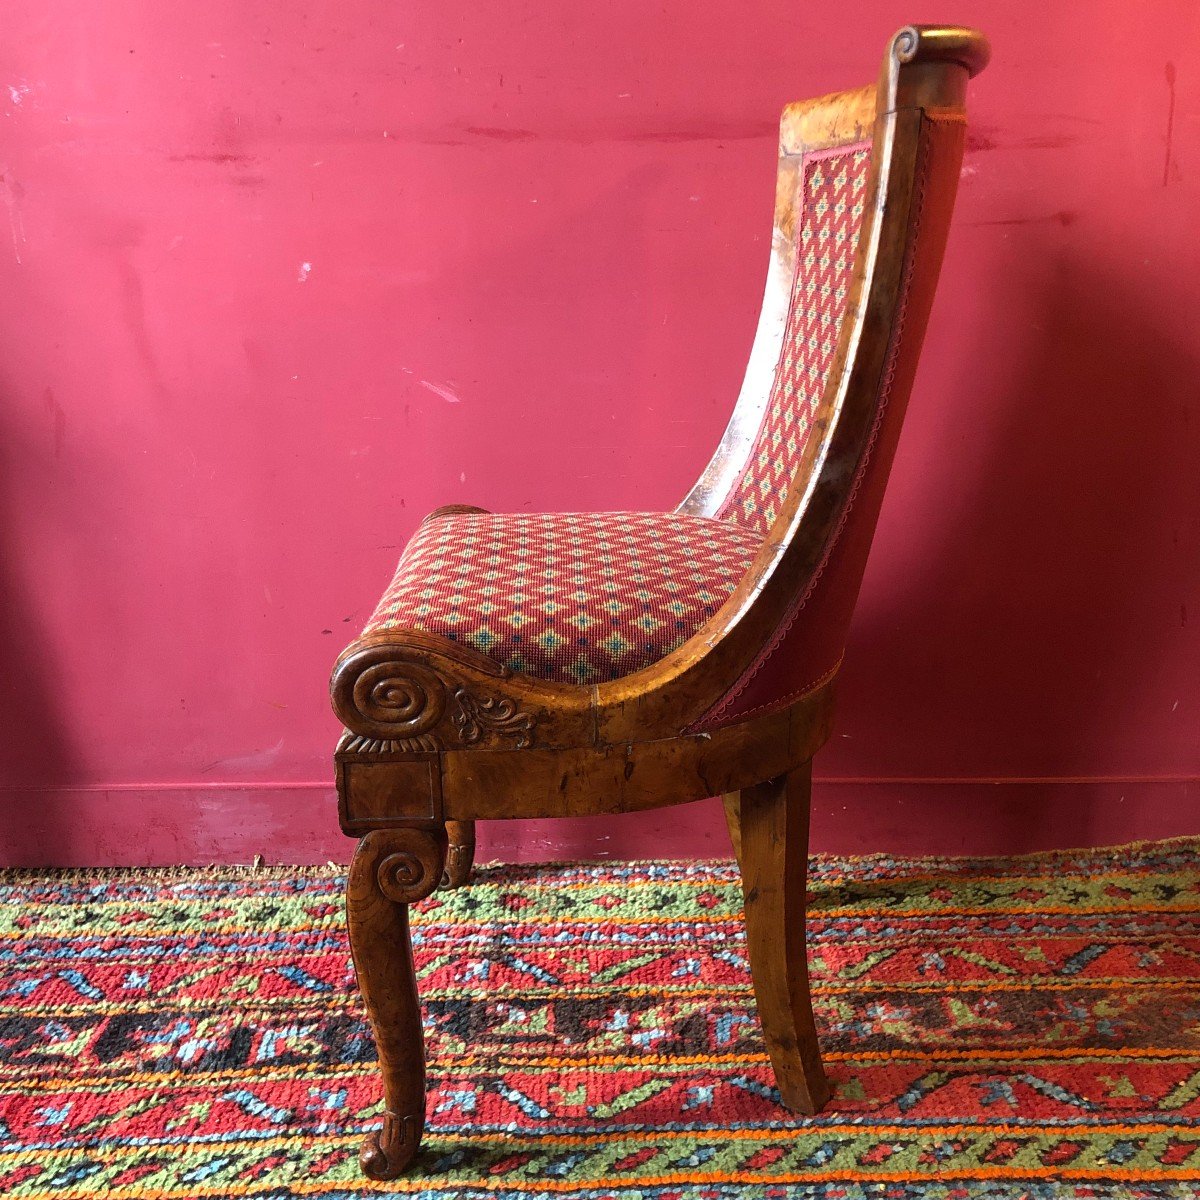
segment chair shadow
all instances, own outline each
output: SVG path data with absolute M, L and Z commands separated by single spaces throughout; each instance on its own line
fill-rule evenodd
M 903 707 L 902 734 L 933 746 L 946 741 L 938 726 L 953 711 L 956 729 L 979 729 L 982 754 L 963 744 L 930 755 L 884 738 L 872 748 L 871 774 L 1003 778 L 1013 776 L 1011 740 L 1023 743 L 1021 778 L 1087 780 L 1097 775 L 1096 762 L 1138 762 L 1130 731 L 1145 731 L 1159 670 L 1176 649 L 1186 610 L 1147 613 L 1147 577 L 1170 575 L 1181 596 L 1200 587 L 1200 559 L 1187 564 L 1172 544 L 1197 512 L 1181 512 L 1182 481 L 1195 477 L 1186 442 L 1186 381 L 1200 377 L 1196 354 L 1172 339 L 1129 281 L 1065 250 L 1046 265 L 1042 292 L 1022 299 L 1031 333 L 1024 356 L 1005 370 L 984 327 L 968 363 L 1011 375 L 1008 411 L 981 455 L 989 465 L 940 528 L 937 543 L 923 542 L 912 570 L 853 630 L 840 689 L 840 708 L 864 728 L 886 731 Z M 1006 787 L 1003 803 L 971 812 L 971 821 L 989 825 L 986 841 L 1012 852 L 1094 844 L 1106 831 L 1096 820 L 1086 781 L 1073 785 L 1073 805 L 1048 805 L 1045 784 Z M 908 820 L 957 819 L 931 794 L 937 786 L 919 791 Z M 969 404 L 974 380 L 968 375 L 944 402 Z M 1142 750 L 1143 775 L 1155 775 L 1153 751 Z M 999 712 L 1008 731 L 1002 743 L 990 727 Z M 881 662 L 892 686 L 879 687 Z M 965 562 L 969 545 L 981 550 Z
M 74 672 L 58 651 L 38 610 L 34 587 L 25 573 L 31 571 L 29 529 L 18 527 L 18 497 L 43 494 L 55 475 L 46 469 L 48 457 L 62 446 L 53 397 L 48 390 L 45 400 L 53 431 L 50 438 L 32 436 L 34 430 L 18 428 L 12 419 L 0 429 L 0 559 L 5 575 L 0 588 L 0 789 L 0 861 L 39 867 L 76 859 L 72 855 L 72 824 L 69 803 L 56 796 L 54 790 L 78 782 L 84 768 L 67 716 Z M 36 541 L 64 552 L 70 541 L 54 523 L 52 501 L 41 506 Z M 73 575 L 82 592 L 74 598 L 81 620 L 89 620 L 82 571 Z M 15 406 L 7 402 L 2 411 L 12 415 Z

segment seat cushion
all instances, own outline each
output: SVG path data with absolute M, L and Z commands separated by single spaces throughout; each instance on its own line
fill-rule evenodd
M 744 575 L 761 543 L 761 534 L 725 521 L 679 513 L 617 513 L 591 514 L 453 514 L 427 519 L 404 550 L 393 580 L 366 627 L 366 634 L 401 628 L 430 632 L 475 648 L 506 667 L 541 679 L 584 684 L 614 679 L 654 663 L 684 643 L 718 610 Z

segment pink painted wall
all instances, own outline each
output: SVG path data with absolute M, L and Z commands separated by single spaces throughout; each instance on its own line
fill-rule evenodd
M 1088 10 L 1013 0 L 927 11 L 867 0 L 855 8 L 765 0 L 733 7 L 693 0 L 577 6 L 513 0 L 165 5 L 144 0 L 15 0 L 0 48 L 0 756 L 0 861 L 34 863 L 326 859 L 350 849 L 335 829 L 328 757 L 337 731 L 323 692 L 331 660 L 368 614 L 413 526 L 431 506 L 462 500 L 501 510 L 672 506 L 707 459 L 738 389 L 766 265 L 777 112 L 787 100 L 869 79 L 887 35 L 907 18 L 976 21 L 993 36 L 994 64 L 972 87 L 973 130 L 940 298 L 846 662 L 838 733 L 819 761 L 815 844 L 840 849 L 1009 849 L 1196 831 L 1200 742 L 1200 16 L 1191 0 L 1101 1 Z M 719 815 L 710 804 L 616 821 L 491 827 L 485 855 L 725 853 Z

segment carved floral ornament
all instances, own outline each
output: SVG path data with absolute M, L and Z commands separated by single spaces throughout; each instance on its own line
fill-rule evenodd
M 498 737 L 514 737 L 514 748 L 524 748 L 529 745 L 533 724 L 533 720 L 530 714 L 518 711 L 512 699 L 479 699 L 460 687 L 455 693 L 455 700 L 459 710 L 452 718 L 464 744 L 476 744 L 488 733 Z
M 393 656 L 375 658 L 356 672 L 350 662 L 336 673 L 333 691 L 334 707 L 350 730 L 338 748 L 344 753 L 432 752 L 445 748 L 443 735 L 454 731 L 450 743 L 476 747 L 494 740 L 518 749 L 529 746 L 534 723 L 531 713 L 520 711 L 513 699 L 480 696 L 459 685 L 451 694 L 438 674 L 423 664 L 397 659 Z M 442 719 L 450 709 L 449 729 Z

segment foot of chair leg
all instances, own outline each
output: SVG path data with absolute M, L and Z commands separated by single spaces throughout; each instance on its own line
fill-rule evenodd
M 439 886 L 446 889 L 461 887 L 467 883 L 471 874 L 475 852 L 475 821 L 446 821 L 446 828 L 448 843 L 446 866 Z
M 738 807 L 744 899 L 749 952 L 754 988 L 765 1040 L 785 1106 L 810 1115 L 820 1110 L 831 1094 L 823 1068 L 813 1017 L 806 956 L 805 915 L 811 763 L 780 778 L 742 791 Z
M 366 1137 L 359 1157 L 362 1169 L 372 1180 L 394 1179 L 409 1166 L 419 1148 L 425 1118 L 425 1072 L 423 1038 L 408 918 L 408 905 L 430 894 L 440 880 L 445 860 L 445 831 L 441 826 L 374 830 L 360 840 L 350 868 L 347 889 L 347 918 L 356 975 L 376 1041 L 385 1101 L 384 1127 Z
M 403 1173 L 416 1155 L 423 1131 L 424 1116 L 401 1116 L 387 1111 L 382 1129 L 365 1137 L 359 1156 L 361 1170 L 371 1179 L 381 1181 L 393 1180 Z

